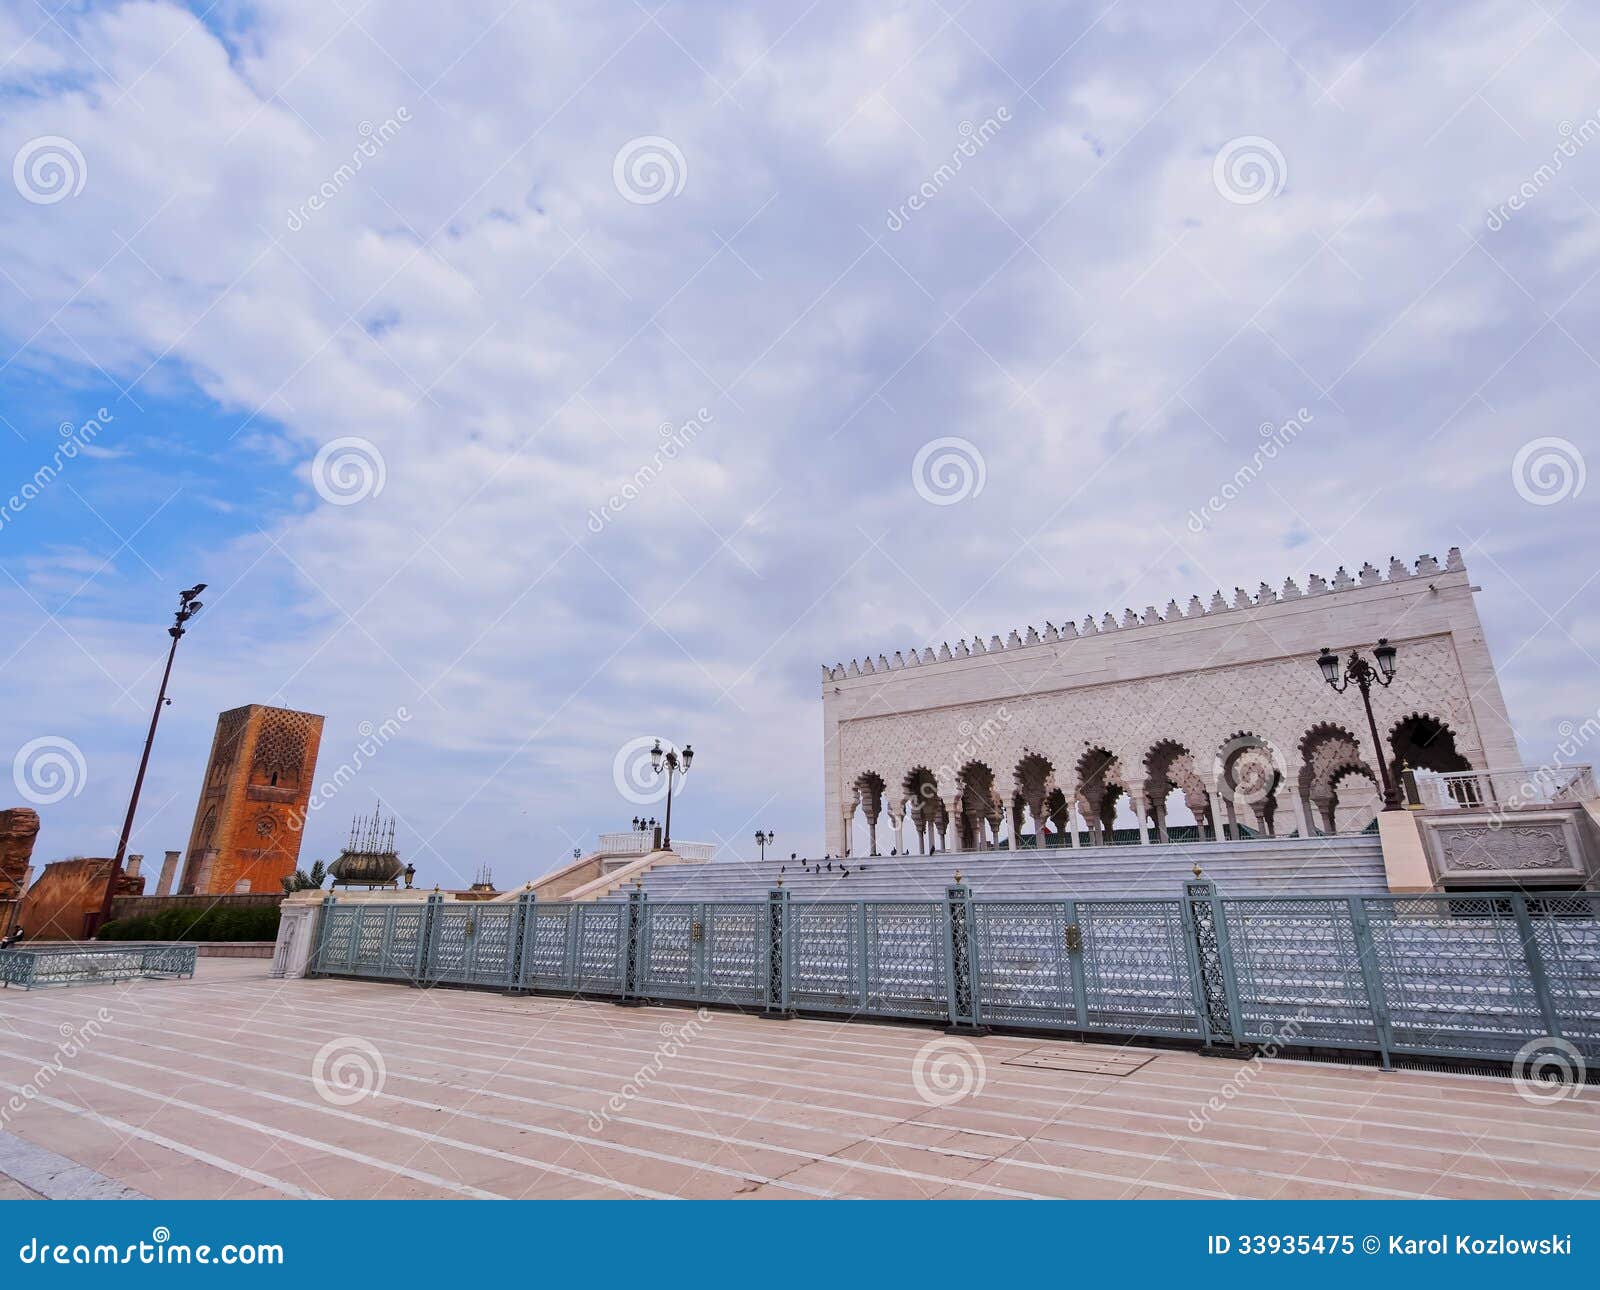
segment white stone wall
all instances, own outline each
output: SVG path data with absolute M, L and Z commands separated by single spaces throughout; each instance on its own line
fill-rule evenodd
M 921 766 L 935 773 L 945 800 L 957 793 L 956 773 L 971 760 L 992 770 L 996 788 L 1009 799 L 1018 762 L 1030 752 L 1044 755 L 1054 768 L 1054 784 L 1073 796 L 1078 759 L 1093 745 L 1115 753 L 1124 786 L 1142 794 L 1146 754 L 1161 740 L 1175 740 L 1189 750 L 1196 770 L 1212 792 L 1217 788 L 1215 756 L 1235 736 L 1246 732 L 1268 743 L 1287 775 L 1279 806 L 1285 830 L 1293 829 L 1304 736 L 1326 722 L 1350 732 L 1370 765 L 1377 765 L 1359 696 L 1353 688 L 1340 696 L 1324 684 L 1314 658 L 1324 644 L 1343 655 L 1387 635 L 1399 650 L 1397 679 L 1373 696 L 1382 738 L 1413 712 L 1434 716 L 1454 731 L 1457 749 L 1476 767 L 1515 765 L 1519 759 L 1465 569 L 1454 550 L 1444 567 L 1425 556 L 1414 569 L 1394 560 L 1386 577 L 1369 564 L 1355 580 L 1340 572 L 1330 585 L 1315 577 L 1304 592 L 1291 580 L 1279 594 L 1262 585 L 1256 595 L 1170 606 L 1078 628 L 1015 631 L 984 646 L 931 647 L 823 670 L 827 836 L 830 853 L 845 850 L 845 821 L 858 775 L 871 770 L 885 781 L 885 810 L 897 814 L 907 773 Z

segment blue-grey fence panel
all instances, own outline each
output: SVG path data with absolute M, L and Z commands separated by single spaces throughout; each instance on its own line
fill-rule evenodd
M 1448 895 L 1368 897 L 1365 903 L 1395 1051 L 1510 1058 L 1527 1042 L 1548 1032 L 1509 895 Z
M 763 1001 L 763 974 L 766 957 L 758 940 L 764 929 L 764 903 L 745 902 L 645 902 L 638 990 L 643 997 L 729 1003 L 758 1003 Z
M 694 902 L 647 902 L 643 912 L 644 923 L 640 939 L 641 962 L 638 976 L 640 993 L 645 997 L 693 999 L 703 997 L 704 988 L 700 963 L 704 933 L 701 904 Z
M 148 977 L 194 977 L 198 947 L 191 945 L 157 945 L 145 947 L 142 952 L 141 972 Z
M 859 1012 L 864 1002 L 863 968 L 864 948 L 864 906 L 858 902 L 790 903 L 790 950 L 789 975 L 792 1004 L 797 1008 L 828 1011 Z
M 341 908 L 335 905 L 325 911 L 320 928 L 315 970 L 322 973 L 351 974 L 357 972 L 356 939 L 359 925 L 356 908 Z
M 1419 896 L 1221 899 L 1237 1038 L 1424 1054 L 1510 1059 L 1528 1041 L 1557 1034 L 1600 1060 L 1600 894 L 1533 895 L 1461 893 Z M 322 910 L 314 972 L 619 995 L 752 1005 L 768 1004 L 771 943 L 768 902 L 640 902 L 624 904 L 330 904 Z M 1184 904 L 1176 899 L 972 901 L 970 951 L 976 962 L 976 1022 L 1205 1039 Z M 948 1021 L 952 1005 L 950 905 L 945 901 L 788 903 L 787 1006 L 809 1011 Z M 32 955 L 0 951 L 0 979 L 20 984 L 40 974 Z M 185 955 L 129 964 L 139 972 L 193 972 L 193 947 Z M 631 986 L 627 984 L 629 912 L 640 920 Z M 96 971 L 114 966 L 101 952 Z
M 946 906 L 941 902 L 865 902 L 864 911 L 866 938 L 865 956 L 866 1012 L 882 1015 L 921 1018 L 948 1018 L 950 1010 L 949 979 L 950 968 L 946 944 Z
M 440 906 L 435 915 L 438 925 L 433 940 L 433 952 L 426 975 L 430 981 L 463 984 L 497 985 L 508 988 L 512 985 L 514 904 L 474 903 L 458 907 Z
M 765 928 L 765 902 L 732 902 L 704 904 L 704 985 L 710 1001 L 755 1004 L 764 1001 L 765 982 L 769 959 Z
M 421 936 L 425 913 L 422 906 L 414 904 L 391 907 L 388 912 L 388 941 L 381 971 L 384 976 L 413 980 L 420 976 L 420 962 Z
M 1066 901 L 974 901 L 973 906 L 978 977 L 978 1011 L 981 1021 L 1025 1025 L 1077 1027 L 1078 1021 L 1067 935 Z
M 356 930 L 354 936 L 353 970 L 364 976 L 379 974 L 383 971 L 384 955 L 384 939 L 392 906 L 364 905 L 356 908 Z
M 142 978 L 193 977 L 197 951 L 194 945 L 121 945 L 114 942 L 98 945 L 36 943 L 29 948 L 0 950 L 0 982 L 30 988 L 57 985 L 92 984 Z
M 364 904 L 341 909 L 336 907 L 327 919 L 327 929 L 315 967 L 320 972 L 392 979 L 414 979 L 418 972 L 418 949 L 424 909 L 418 904 Z
M 521 985 L 525 988 L 560 990 L 572 990 L 577 906 L 536 904 L 533 911 L 530 949 L 525 952 Z
M 575 943 L 571 988 L 578 992 L 605 995 L 620 995 L 623 991 L 624 979 L 628 906 L 622 903 L 609 904 L 583 904 L 576 910 Z
M 31 952 L 14 949 L 0 950 L 0 984 L 7 986 L 15 985 L 25 988 L 31 988 L 36 959 Z
M 1571 893 L 1526 898 L 1534 933 L 1534 944 L 1541 957 L 1557 1025 L 1562 1036 L 1592 1062 L 1600 1058 L 1600 893 Z
M 1142 900 L 1078 902 L 1077 911 L 1082 947 L 1086 1024 L 1092 1030 L 1135 1034 L 1200 1035 L 1200 1026 L 1180 901 Z
M 1304 1043 L 1372 1049 L 1378 1046 L 1378 1025 L 1362 972 L 1350 903 L 1347 898 L 1223 899 L 1244 1039 L 1257 1042 Z

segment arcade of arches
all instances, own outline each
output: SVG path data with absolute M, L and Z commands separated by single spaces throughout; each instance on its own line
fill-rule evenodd
M 1192 749 L 1175 739 L 1159 739 L 1132 766 L 1104 747 L 1087 745 L 1073 763 L 1060 766 L 1042 753 L 1027 750 L 1014 765 L 992 764 L 979 755 L 955 768 L 916 767 L 897 782 L 874 770 L 859 772 L 844 799 L 844 854 L 910 854 L 1047 846 L 1092 846 L 1115 842 L 1150 843 L 1249 836 L 1306 836 L 1359 832 L 1372 827 L 1380 802 L 1377 774 L 1352 729 L 1324 721 L 1309 728 L 1295 747 L 1284 749 L 1248 731 L 1238 731 L 1216 748 Z M 1386 739 L 1387 767 L 1399 786 L 1403 770 L 1446 772 L 1473 770 L 1448 723 L 1427 713 L 1414 712 L 1391 726 Z

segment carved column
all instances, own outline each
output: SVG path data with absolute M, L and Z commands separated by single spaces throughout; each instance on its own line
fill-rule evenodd
M 1216 791 L 1208 786 L 1206 792 L 1212 829 L 1213 839 L 1220 842 L 1225 838 L 1224 817 L 1220 795 Z
M 1129 798 L 1130 805 L 1135 815 L 1139 834 L 1140 845 L 1149 845 L 1150 841 L 1148 824 L 1146 815 L 1147 805 L 1145 799 L 1141 796 L 1130 793 Z
M 1292 794 L 1298 830 L 1302 837 L 1309 837 L 1316 836 L 1312 827 L 1308 801 L 1300 793 L 1296 792 Z
M 963 837 L 963 825 L 964 793 L 959 792 L 947 802 L 948 822 L 948 831 L 945 836 L 946 850 L 951 853 L 958 853 L 966 849 Z

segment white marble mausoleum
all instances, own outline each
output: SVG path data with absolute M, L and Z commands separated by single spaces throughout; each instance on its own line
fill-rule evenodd
M 972 850 L 1034 842 L 1072 846 L 1112 840 L 1160 842 L 1181 824 L 1205 836 L 1334 834 L 1371 823 L 1380 757 L 1399 783 L 1402 768 L 1445 773 L 1518 765 L 1517 749 L 1461 552 L 1453 547 L 1442 563 L 1431 556 L 1296 582 L 1168 604 L 992 636 L 881 654 L 822 668 L 827 844 L 832 855 Z M 1331 690 L 1315 662 L 1324 645 L 1342 655 L 1383 638 L 1398 647 L 1393 685 L 1373 692 L 1381 746 L 1375 747 L 1358 694 Z

